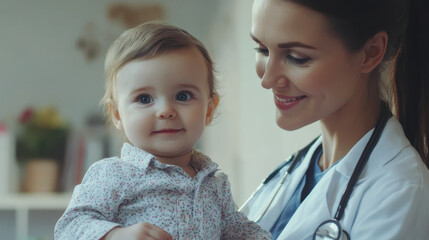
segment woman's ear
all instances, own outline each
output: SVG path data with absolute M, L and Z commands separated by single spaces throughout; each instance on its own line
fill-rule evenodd
M 118 109 L 117 104 L 114 100 L 110 98 L 110 99 L 107 100 L 108 110 L 111 119 L 114 126 L 119 130 L 123 130 L 122 123 Z
M 363 48 L 364 57 L 362 62 L 361 69 L 362 73 L 368 73 L 370 72 L 378 66 L 381 61 L 382 61 L 386 51 L 388 41 L 388 37 L 387 32 L 383 31 L 376 34 L 373 37 L 367 41 Z
M 209 125 L 212 121 L 214 113 L 218 105 L 219 101 L 219 96 L 217 94 L 213 94 L 215 95 L 209 100 L 209 102 L 206 114 L 205 123 L 206 126 Z

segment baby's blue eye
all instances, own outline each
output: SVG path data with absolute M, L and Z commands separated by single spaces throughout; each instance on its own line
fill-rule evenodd
M 191 99 L 192 95 L 193 94 L 187 91 L 181 91 L 178 93 L 177 94 L 175 99 L 178 101 L 184 101 L 182 102 L 189 101 Z
M 141 94 L 143 95 L 139 95 L 137 100 L 139 101 L 137 102 L 144 104 L 148 104 L 152 102 L 153 102 L 153 98 L 150 95 L 146 94 Z

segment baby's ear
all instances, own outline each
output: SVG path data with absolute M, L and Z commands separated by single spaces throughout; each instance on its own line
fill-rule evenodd
M 209 102 L 206 114 L 205 124 L 206 126 L 210 124 L 212 121 L 214 114 L 215 111 L 218 105 L 219 101 L 219 97 L 216 93 L 209 101 Z
M 113 124 L 118 130 L 123 130 L 122 123 L 118 109 L 117 104 L 113 99 L 109 98 L 107 101 L 108 111 L 109 114 Z

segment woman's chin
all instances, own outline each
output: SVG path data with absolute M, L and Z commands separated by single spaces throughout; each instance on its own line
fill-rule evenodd
M 304 127 L 309 124 L 302 121 L 294 121 L 285 119 L 281 117 L 279 119 L 279 116 L 276 120 L 277 125 L 281 128 L 287 131 L 293 131 L 301 128 Z

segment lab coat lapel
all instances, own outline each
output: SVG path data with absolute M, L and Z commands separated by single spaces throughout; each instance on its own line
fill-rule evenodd
M 388 121 L 369 159 L 359 178 L 358 184 L 370 175 L 396 156 L 401 150 L 410 144 L 408 140 L 403 138 L 398 137 L 398 132 L 403 131 L 401 125 L 395 117 L 391 117 Z M 359 141 L 339 163 L 336 169 L 338 172 L 349 179 L 350 178 L 357 163 L 362 153 L 372 134 L 374 129 L 365 134 Z
M 278 239 L 286 240 L 305 239 L 311 239 L 317 227 L 323 222 L 333 218 L 341 197 L 345 190 L 347 183 L 351 176 L 358 159 L 370 137 L 372 130 L 371 130 L 358 142 L 340 162 L 326 173 L 299 207 L 283 231 L 279 236 Z
M 372 129 L 358 142 L 340 162 L 326 173 L 303 202 L 301 204 L 278 238 L 280 240 L 311 239 L 317 227 L 323 222 L 333 218 L 342 195 L 346 189 L 347 183 L 351 176 L 355 166 L 363 150 L 371 135 Z
M 316 228 L 324 221 L 333 218 L 338 206 L 339 202 L 356 165 L 373 131 L 372 129 L 359 140 L 359 141 L 337 165 L 328 171 L 307 197 L 297 210 L 281 234 L 277 239 L 311 239 Z M 398 132 L 402 131 L 400 124 L 395 117 L 389 119 L 381 136 L 369 159 L 367 164 L 358 181 L 357 185 L 363 182 L 369 176 L 392 159 L 404 148 L 409 145 L 408 140 L 398 137 Z M 345 228 L 348 229 L 352 222 L 356 213 L 351 213 L 346 209 L 345 217 L 342 221 Z
M 345 185 L 339 183 L 335 186 L 329 184 L 335 181 L 339 174 L 334 171 L 328 171 L 326 174 L 302 203 L 288 223 L 282 233 L 277 239 L 289 239 L 293 240 L 298 239 L 311 239 L 316 228 L 324 221 L 332 218 L 338 204 L 340 198 L 335 192 L 342 192 L 345 190 L 337 188 L 345 188 Z
M 274 224 L 282 212 L 284 207 L 288 202 L 292 196 L 303 177 L 308 167 L 311 160 L 313 154 L 316 149 L 321 143 L 321 136 L 316 141 L 310 148 L 302 161 L 292 173 L 287 177 L 286 181 L 279 191 L 271 206 L 267 211 L 264 217 L 260 220 L 259 224 L 265 229 L 271 229 Z M 273 193 L 266 197 L 264 204 L 268 204 L 268 202 L 271 198 Z M 283 176 L 287 169 L 287 166 L 280 171 L 280 175 Z M 264 205 L 260 208 L 265 207 Z

